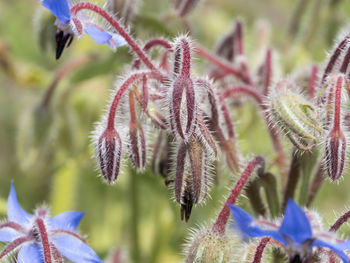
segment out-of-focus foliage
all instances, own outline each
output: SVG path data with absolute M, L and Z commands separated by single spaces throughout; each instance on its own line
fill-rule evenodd
M 15 181 L 21 203 L 29 211 L 35 208 L 35 204 L 42 202 L 49 204 L 54 215 L 67 210 L 77 210 L 87 212 L 80 230 L 88 235 L 89 244 L 105 259 L 112 248 L 120 248 L 123 254 L 130 254 L 138 245 L 140 262 L 179 262 L 182 258 L 182 245 L 188 233 L 188 228 L 214 218 L 233 179 L 225 166 L 218 169 L 210 199 L 205 206 L 196 208 L 188 224 L 180 220 L 178 207 L 169 197 L 169 192 L 161 178 L 151 173 L 149 168 L 142 175 L 125 168 L 115 186 L 108 186 L 97 177 L 95 160 L 91 159 L 93 148 L 90 144 L 90 134 L 102 111 L 116 77 L 122 73 L 120 68 L 132 59 L 125 46 L 114 53 L 106 46 L 96 46 L 88 36 L 69 47 L 59 62 L 54 59 L 54 39 L 55 29 L 49 28 L 53 20 L 37 0 L 0 1 L 0 204 L 0 213 L 5 216 L 5 203 L 11 180 Z M 233 20 L 239 17 L 246 23 L 246 37 L 245 42 L 249 59 L 257 64 L 264 56 L 256 52 L 261 46 L 274 45 L 279 53 L 278 60 L 283 76 L 296 67 L 306 66 L 313 61 L 323 61 L 338 30 L 349 22 L 350 6 L 349 1 L 319 0 L 305 1 L 300 13 L 293 14 L 298 1 L 286 0 L 247 1 L 233 0 L 200 1 L 191 14 L 184 21 L 176 16 L 169 1 L 143 0 L 129 25 L 134 36 L 141 41 L 150 37 L 161 36 L 174 37 L 189 30 L 192 37 L 208 49 L 213 49 L 218 38 L 231 30 Z M 236 110 L 236 116 L 240 116 L 240 121 L 237 125 L 241 148 L 244 153 L 257 153 L 271 157 L 271 144 L 266 145 L 267 132 L 258 128 L 262 121 L 249 104 Z M 341 209 L 350 202 L 349 192 L 350 177 L 347 171 L 341 184 L 324 184 L 314 205 L 323 214 L 333 218 L 332 209 Z M 63 68 L 82 59 L 86 59 L 65 75 L 48 101 L 45 96 L 57 73 Z M 241 203 L 247 202 L 241 197 Z

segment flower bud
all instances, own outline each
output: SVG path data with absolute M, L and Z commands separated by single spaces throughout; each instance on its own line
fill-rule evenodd
M 339 179 L 342 174 L 344 167 L 346 155 L 347 144 L 345 136 L 343 131 L 342 116 L 342 94 L 343 90 L 348 90 L 349 85 L 345 78 L 343 74 L 337 74 L 329 78 L 330 83 L 329 87 L 328 98 L 326 108 L 330 108 L 327 113 L 327 117 L 328 127 L 330 131 L 326 138 L 325 143 L 325 161 L 328 174 L 331 180 L 335 181 Z
M 103 176 L 107 181 L 107 183 L 111 184 L 116 180 L 119 173 L 121 161 L 122 143 L 119 135 L 117 131 L 113 128 L 114 129 L 106 129 L 102 134 L 98 140 L 98 143 L 96 148 L 96 152 L 99 162 L 100 169 Z
M 196 113 L 195 92 L 193 84 L 191 78 L 184 78 L 180 77 L 175 80 L 173 85 L 173 89 L 172 93 L 170 109 L 170 116 L 171 124 L 174 135 L 179 135 L 183 140 L 187 140 L 192 134 L 195 128 L 196 124 Z M 184 92 L 186 97 L 184 100 Z
M 332 181 L 338 180 L 342 174 L 344 167 L 346 152 L 346 140 L 344 135 L 342 131 L 336 131 L 332 130 L 329 134 L 326 139 L 325 147 L 326 165 L 327 170 L 328 174 Z
M 317 118 L 318 114 L 316 107 L 302 96 L 294 91 L 290 90 L 288 86 L 293 85 L 286 81 L 280 81 L 276 86 L 275 90 L 270 93 L 270 102 L 269 108 L 271 124 L 279 127 L 299 150 L 310 150 L 317 141 L 317 134 L 321 134 L 321 128 Z
M 181 206 L 181 218 L 188 222 L 193 205 L 204 201 L 207 196 L 210 183 L 208 171 L 210 166 L 210 156 L 207 151 L 207 149 L 201 140 L 197 136 L 193 136 L 188 143 L 181 142 L 178 148 L 176 164 L 175 183 L 175 199 Z
M 131 160 L 134 166 L 139 169 L 144 169 L 146 162 L 146 142 L 144 132 L 142 126 L 138 122 L 136 123 L 130 123 L 130 129 L 129 133 L 130 141 L 129 149 L 130 155 Z
M 232 260 L 235 254 L 237 253 L 236 248 L 239 244 L 239 238 L 232 233 L 227 234 L 221 234 L 214 231 L 210 228 L 206 228 L 199 231 L 192 237 L 186 252 L 186 263 L 202 263 L 207 262 L 214 263 L 228 263 L 233 262 Z

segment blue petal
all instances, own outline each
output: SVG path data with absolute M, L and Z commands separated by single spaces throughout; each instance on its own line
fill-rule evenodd
M 242 234 L 246 235 L 253 238 L 256 237 L 263 237 L 267 236 L 271 237 L 286 246 L 286 242 L 283 237 L 279 235 L 278 231 L 270 230 L 265 230 L 253 224 L 254 219 L 253 217 L 242 209 L 238 207 L 233 205 L 229 205 L 232 214 L 238 227 Z
M 343 252 L 344 248 L 343 249 L 344 243 L 348 243 L 347 242 L 336 244 L 332 244 L 325 242 L 321 240 L 316 239 L 312 244 L 314 246 L 320 247 L 324 247 L 328 248 L 332 250 L 342 259 L 344 263 L 349 263 L 349 261 L 347 255 Z M 349 243 L 345 245 L 349 248 Z
M 312 238 L 312 231 L 311 226 L 304 212 L 293 200 L 289 199 L 287 205 L 284 217 L 282 223 L 280 227 L 279 232 L 282 236 L 287 236 L 294 242 L 302 244 L 306 239 Z
M 84 28 L 84 31 L 98 44 L 104 44 L 109 42 L 112 37 L 111 34 L 108 33 L 100 30 L 94 26 L 89 25 Z
M 20 233 L 19 233 L 16 231 L 12 229 L 6 228 L 7 229 L 2 229 L 0 232 L 0 242 L 9 242 L 19 237 Z
M 44 263 L 44 262 L 40 247 L 38 245 L 32 244 L 24 244 L 19 251 L 18 256 L 18 263 Z
M 109 42 L 108 44 L 113 48 L 122 46 L 127 44 L 126 40 L 120 35 L 118 34 L 112 34 L 112 38 Z
M 67 258 L 72 261 L 78 263 L 103 263 L 101 259 L 97 255 L 89 246 L 77 238 L 66 234 L 56 234 L 52 239 L 54 244 L 60 253 Z
M 15 222 L 21 225 L 25 224 L 30 222 L 32 215 L 25 211 L 20 205 L 17 198 L 16 191 L 14 187 L 13 182 L 11 182 L 11 188 L 7 204 L 7 210 L 8 220 L 11 221 Z
M 84 213 L 83 212 L 69 211 L 60 214 L 50 219 L 49 222 L 50 226 L 52 230 L 62 229 L 64 230 L 75 231 L 81 220 L 84 215 Z
M 70 20 L 70 11 L 69 7 L 68 0 L 43 0 L 42 3 L 43 6 L 50 10 L 50 12 L 60 20 L 65 23 L 68 23 Z

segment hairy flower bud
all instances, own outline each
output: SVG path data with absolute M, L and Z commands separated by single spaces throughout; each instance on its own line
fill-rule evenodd
M 180 37 L 175 44 L 174 80 L 171 85 L 170 94 L 170 122 L 173 133 L 180 136 L 183 140 L 187 141 L 191 136 L 195 129 L 196 125 L 197 109 L 195 91 L 195 87 L 190 75 L 191 54 L 190 49 L 191 49 L 189 41 L 186 37 Z
M 102 134 L 98 140 L 98 143 L 96 147 L 96 153 L 98 158 L 101 171 L 102 174 L 109 184 L 114 183 L 119 173 L 121 161 L 122 143 L 120 137 L 118 133 L 115 129 L 106 129 Z
M 325 147 L 326 164 L 327 172 L 331 180 L 335 181 L 339 179 L 342 174 L 344 167 L 345 160 L 346 154 L 346 140 L 344 135 L 342 131 L 336 131 L 332 130 L 326 138 Z
M 210 183 L 208 171 L 210 166 L 210 156 L 207 151 L 207 149 L 201 140 L 197 136 L 193 136 L 188 143 L 181 142 L 178 148 L 176 159 L 175 188 L 175 199 L 181 206 L 181 218 L 188 222 L 193 205 L 204 201 L 207 196 Z
M 221 234 L 211 230 L 211 228 L 205 228 L 200 230 L 191 237 L 188 246 L 185 251 L 186 255 L 186 263 L 202 263 L 206 262 L 213 263 L 228 263 L 232 262 L 233 257 L 236 252 L 236 248 L 239 244 L 239 238 L 232 233 L 227 234 Z
M 142 126 L 138 122 L 136 123 L 130 123 L 130 129 L 129 133 L 130 141 L 129 149 L 130 155 L 131 160 L 134 166 L 139 169 L 144 169 L 146 162 L 146 141 L 144 132 Z
M 271 123 L 282 130 L 296 147 L 301 150 L 310 150 L 317 141 L 317 134 L 321 134 L 321 128 L 317 118 L 318 114 L 315 106 L 299 94 L 287 88 L 292 84 L 286 81 L 280 81 L 276 86 L 275 90 L 270 93 L 269 110 Z
M 333 118 L 329 122 L 329 127 L 328 127 L 330 131 L 326 138 L 325 143 L 325 161 L 328 174 L 331 180 L 335 181 L 339 179 L 342 174 L 344 167 L 346 157 L 347 143 L 342 127 L 342 115 L 341 111 L 342 107 L 342 93 L 349 85 L 344 75 L 342 74 L 338 74 L 333 76 L 329 79 L 330 82 L 328 95 L 327 108 L 329 108 L 329 111 L 327 115 L 327 119 Z M 330 116 L 332 112 L 333 117 Z

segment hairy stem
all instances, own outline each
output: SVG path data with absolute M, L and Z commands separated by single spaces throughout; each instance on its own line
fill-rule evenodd
M 217 218 L 217 219 L 212 228 L 214 232 L 215 231 L 219 233 L 224 233 L 225 231 L 226 225 L 228 221 L 230 213 L 228 204 L 233 204 L 235 203 L 243 188 L 246 184 L 248 180 L 253 173 L 256 168 L 259 167 L 263 171 L 265 167 L 265 162 L 264 158 L 260 156 L 257 156 L 251 160 L 248 164 L 245 169 L 242 173 L 235 186 L 231 192 Z
M 96 5 L 88 2 L 81 2 L 83 3 L 78 3 L 72 6 L 70 10 L 71 16 L 77 16 L 78 12 L 84 10 L 89 10 L 94 12 L 98 14 L 104 18 L 125 40 L 134 51 L 145 64 L 148 68 L 154 71 L 158 72 L 158 70 L 153 64 L 146 54 L 145 53 L 138 45 L 134 39 L 126 31 L 121 24 L 112 17 L 108 12 Z M 73 19 L 72 19 L 74 23 L 76 19 L 77 18 Z M 79 32 L 79 25 L 77 25 L 78 30 Z

